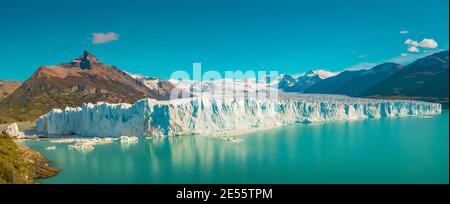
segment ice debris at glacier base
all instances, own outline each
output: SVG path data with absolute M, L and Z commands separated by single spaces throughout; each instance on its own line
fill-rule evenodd
M 50 146 L 45 149 L 49 151 L 56 150 L 56 147 L 54 146 Z
M 227 142 L 234 143 L 240 143 L 242 140 L 239 138 L 231 136 L 219 136 L 218 138 L 223 140 Z
M 121 143 L 129 144 L 136 143 L 138 142 L 138 138 L 134 136 L 120 136 L 119 138 Z
M 25 134 L 19 130 L 18 124 L 17 123 L 13 123 L 9 125 L 1 132 L 5 135 L 10 137 L 14 139 L 21 139 L 26 138 Z
M 64 140 L 58 143 L 73 142 L 75 143 L 73 144 L 71 144 L 67 146 L 71 149 L 82 151 L 89 151 L 93 150 L 95 145 L 106 144 L 112 143 L 113 142 L 117 140 L 117 138 L 100 138 L 94 137 L 96 138 L 87 138 L 89 139 L 81 138 L 76 138 Z
M 312 123 L 342 120 L 355 120 L 372 118 L 435 115 L 441 113 L 441 104 L 417 101 L 399 100 L 385 100 L 354 98 L 337 95 L 303 94 L 284 94 L 275 99 L 258 99 L 246 97 L 239 98 L 233 97 L 218 98 L 206 97 L 187 98 L 168 101 L 157 101 L 153 99 L 142 99 L 133 104 L 110 104 L 102 102 L 95 104 L 85 104 L 80 108 L 68 108 L 64 110 L 56 109 L 37 119 L 36 123 L 38 131 L 49 134 L 66 135 L 76 135 L 90 137 L 118 137 L 125 135 L 150 136 L 154 137 L 193 134 L 206 134 L 276 127 L 296 123 Z

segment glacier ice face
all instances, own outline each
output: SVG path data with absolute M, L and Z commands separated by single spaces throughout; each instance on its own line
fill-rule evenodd
M 432 115 L 441 114 L 441 105 L 436 103 L 413 101 L 363 99 L 334 95 L 283 94 L 277 100 L 271 99 L 258 99 L 246 97 L 241 98 L 229 97 L 222 98 L 204 97 L 191 98 L 166 101 L 158 101 L 151 99 L 143 99 L 132 105 L 128 104 L 110 104 L 106 103 L 86 104 L 79 108 L 67 108 L 63 110 L 56 109 L 37 119 L 36 123 L 38 131 L 50 134 L 75 134 L 80 136 L 99 137 L 119 137 L 123 135 L 136 136 L 169 136 L 191 134 L 210 134 L 214 133 L 240 131 L 252 129 L 277 127 L 294 123 L 311 123 L 341 120 L 355 120 L 372 118 Z

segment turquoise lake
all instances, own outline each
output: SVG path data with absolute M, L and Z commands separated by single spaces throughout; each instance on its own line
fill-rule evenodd
M 69 149 L 66 144 L 54 144 L 45 140 L 35 141 L 24 141 L 23 143 L 40 152 L 52 161 L 52 165 L 62 170 L 57 176 L 38 181 L 42 183 L 180 183 L 184 184 L 209 183 L 293 183 L 309 184 L 350 183 L 449 183 L 449 112 L 445 111 L 440 115 L 431 117 L 409 118 L 398 118 L 305 125 L 297 125 L 255 132 L 238 136 L 242 139 L 242 143 L 231 143 L 215 138 L 200 136 L 185 136 L 157 139 L 141 139 L 138 143 L 125 146 L 117 142 L 112 144 L 97 145 L 93 151 L 81 152 Z M 56 146 L 56 150 L 45 150 L 50 146 Z

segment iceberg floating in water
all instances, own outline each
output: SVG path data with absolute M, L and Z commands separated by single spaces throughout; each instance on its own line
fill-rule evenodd
M 130 143 L 134 143 L 138 142 L 138 138 L 134 136 L 128 137 L 130 136 L 120 136 L 119 138 L 121 143 L 130 144 Z
M 54 146 L 50 146 L 46 148 L 46 150 L 51 151 L 52 150 L 56 150 L 56 147 Z
M 400 100 L 384 100 L 353 98 L 344 96 L 332 95 L 283 94 L 276 99 L 260 99 L 245 97 L 240 98 L 232 97 L 217 98 L 207 97 L 188 98 L 168 101 L 158 101 L 151 99 L 143 99 L 132 105 L 128 104 L 110 104 L 101 102 L 96 104 L 85 104 L 80 108 L 68 108 L 64 110 L 56 109 L 37 119 L 36 123 L 38 131 L 50 134 L 71 134 L 92 137 L 119 137 L 123 135 L 150 136 L 156 137 L 161 136 L 169 136 L 191 134 L 207 134 L 225 132 L 241 132 L 245 130 L 277 127 L 294 123 L 311 123 L 341 120 L 355 120 L 372 118 L 435 115 L 441 113 L 441 105 L 436 103 Z
M 117 140 L 117 138 L 97 138 L 81 139 L 75 138 L 71 140 L 62 140 L 58 143 L 71 142 L 75 142 L 74 144 L 68 145 L 69 148 L 82 151 L 88 151 L 93 150 L 95 145 L 108 144 L 113 142 Z

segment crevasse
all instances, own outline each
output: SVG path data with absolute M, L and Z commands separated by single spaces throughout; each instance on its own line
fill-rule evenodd
M 254 129 L 278 127 L 294 123 L 312 123 L 343 120 L 355 120 L 372 118 L 435 115 L 441 113 L 441 105 L 436 103 L 413 101 L 364 99 L 333 95 L 309 95 L 289 94 L 276 99 L 258 99 L 245 97 L 239 98 L 229 97 L 223 98 L 203 97 L 165 101 L 158 101 L 151 99 L 143 99 L 132 105 L 128 104 L 110 104 L 101 102 L 96 104 L 85 104 L 80 108 L 68 108 L 64 110 L 56 109 L 37 119 L 36 123 L 38 131 L 49 134 L 66 135 L 66 134 L 93 137 L 119 137 L 123 135 L 148 136 L 168 136 L 192 134 L 206 134 L 239 131 Z

